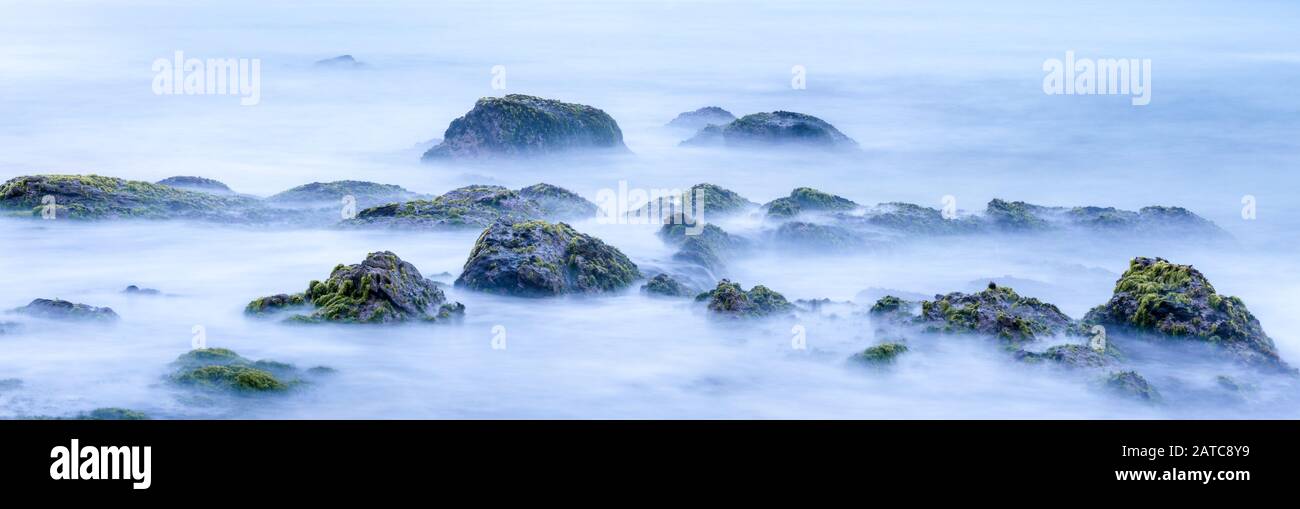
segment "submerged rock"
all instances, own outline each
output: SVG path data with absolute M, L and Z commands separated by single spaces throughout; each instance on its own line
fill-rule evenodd
M 920 315 L 917 320 L 928 332 L 969 333 L 993 336 L 1016 345 L 1046 336 L 1071 332 L 1075 326 L 1074 321 L 1053 305 L 1034 298 L 1020 296 L 1010 288 L 990 284 L 986 290 L 973 294 L 955 292 L 945 295 L 936 295 L 933 301 L 922 301 Z
M 518 190 L 519 195 L 536 203 L 543 216 L 550 219 L 563 220 L 582 219 L 596 217 L 598 209 L 595 204 L 575 193 L 563 188 L 544 183 L 540 183 Z
M 318 68 L 339 69 L 352 69 L 365 67 L 364 63 L 357 61 L 351 54 L 347 54 L 316 61 L 313 65 Z
M 0 322 L 0 335 L 10 334 L 15 333 L 20 329 L 21 325 L 15 322 Z
M 858 204 L 848 199 L 806 187 L 801 187 L 793 190 L 789 196 L 776 199 L 762 206 L 769 217 L 780 218 L 794 217 L 802 212 L 813 211 L 846 211 L 858 208 Z
M 777 111 L 769 113 L 757 113 L 744 116 L 721 127 L 721 141 L 723 145 L 731 147 L 774 146 L 798 146 L 822 149 L 845 150 L 857 150 L 857 143 L 839 131 L 832 125 L 814 116 L 786 111 Z M 700 140 L 693 138 L 686 144 L 702 144 Z
M 439 321 L 462 315 L 465 307 L 459 303 L 449 303 L 443 292 L 434 281 L 424 278 L 414 266 L 388 251 L 369 253 L 361 264 L 336 266 L 326 281 L 311 281 L 304 293 L 291 295 L 281 294 L 254 300 L 245 309 L 246 314 L 258 315 L 299 306 L 309 306 L 313 311 L 308 314 L 301 314 L 290 317 L 290 321 L 306 323 L 328 322 L 351 323 L 388 323 L 412 321 Z
M 818 252 L 831 252 L 856 251 L 867 245 L 867 238 L 863 235 L 839 226 L 827 225 L 798 221 L 792 221 L 781 224 L 772 235 L 773 241 L 778 245 L 786 248 Z
M 679 249 L 673 256 L 674 260 L 698 266 L 714 275 L 725 271 L 726 259 L 736 252 L 747 247 L 748 243 L 744 239 L 729 234 L 715 225 L 707 224 L 697 228 L 693 225 L 676 223 L 664 225 L 660 230 L 659 235 L 666 243 L 679 245 Z M 691 233 L 696 231 L 699 233 L 692 235 Z
M 870 347 L 863 351 L 850 357 L 850 361 L 871 366 L 877 366 L 893 364 L 898 357 L 909 350 L 905 344 L 894 342 L 889 342 Z
M 723 278 L 713 290 L 701 294 L 696 297 L 696 301 L 707 302 L 708 309 L 717 314 L 735 317 L 760 317 L 791 312 L 793 307 L 784 296 L 761 285 L 756 285 L 747 292 L 738 284 Z
M 161 293 L 159 290 L 150 288 L 142 288 L 136 285 L 128 285 L 121 293 L 133 295 L 158 295 Z
M 123 408 L 113 407 L 96 408 L 90 412 L 78 414 L 75 418 L 81 420 L 150 420 L 149 416 L 143 412 Z
M 669 127 L 697 130 L 710 125 L 716 125 L 720 126 L 730 123 L 737 119 L 734 115 L 725 109 L 715 106 L 708 106 L 693 111 L 681 113 L 666 125 Z
M 216 180 L 202 177 L 192 176 L 174 176 L 158 181 L 157 184 L 164 185 L 180 189 L 222 195 L 234 194 L 234 192 L 225 184 Z
M 0 208 L 29 211 L 33 217 L 41 217 L 44 211 L 52 211 L 56 219 L 96 220 L 101 219 L 183 219 L 228 222 L 266 221 L 272 219 L 272 213 L 257 200 L 240 196 L 223 196 L 180 189 L 171 186 L 92 175 L 39 175 L 17 177 L 0 186 Z
M 1073 344 L 1053 346 L 1042 352 L 1017 351 L 1015 355 L 1015 359 L 1029 363 L 1049 362 L 1068 368 L 1101 368 L 1110 366 L 1119 362 L 1122 357 L 1114 348 L 1108 345 L 1102 352 L 1094 350 L 1087 345 Z
M 642 293 L 670 297 L 692 297 L 700 293 L 698 289 L 691 288 L 671 276 L 667 274 L 658 274 L 649 280 L 640 288 Z
M 1133 332 L 1158 339 L 1177 339 L 1203 342 L 1218 346 L 1239 360 L 1249 364 L 1290 370 L 1282 360 L 1272 340 L 1264 332 L 1259 322 L 1239 298 L 1220 296 L 1202 273 L 1189 265 L 1179 265 L 1160 258 L 1139 257 L 1132 260 L 1128 269 L 1117 282 L 1111 299 L 1105 304 L 1091 310 L 1083 320 L 1087 324 L 1100 324 L 1110 329 Z
M 0 379 L 0 392 L 20 389 L 22 387 L 23 383 L 21 379 L 13 378 L 9 378 L 5 379 Z
M 355 204 L 358 209 L 391 203 L 425 198 L 423 195 L 409 191 L 399 186 L 363 181 L 344 180 L 329 182 L 315 182 L 295 187 L 268 197 L 266 201 L 275 205 L 287 207 L 299 206 L 341 208 L 345 197 L 351 196 L 355 200 Z
M 580 233 L 567 224 L 541 221 L 507 222 L 498 221 L 487 228 L 477 240 L 461 274 L 454 285 L 492 293 L 532 297 L 609 292 L 625 288 L 641 277 L 639 270 L 622 252 L 594 237 Z
M 757 205 L 734 191 L 709 183 L 699 183 L 682 192 L 680 196 L 659 198 L 659 205 L 661 216 L 666 217 L 673 215 L 680 211 L 684 217 L 699 217 L 703 218 L 729 215 L 745 211 Z
M 1010 202 L 993 198 L 985 209 L 984 217 L 995 228 L 1005 231 L 1019 232 L 1040 231 L 1062 228 L 1071 228 L 1103 233 L 1198 237 L 1211 239 L 1226 237 L 1226 233 L 1212 222 L 1180 207 L 1148 206 L 1135 212 L 1109 207 L 1086 206 L 1078 207 L 1053 207 L 1031 204 L 1020 201 Z
M 425 153 L 422 160 L 483 158 L 498 156 L 535 156 L 573 151 L 599 149 L 626 152 L 622 133 L 615 120 L 602 110 L 589 106 L 511 93 L 503 97 L 486 97 L 479 100 L 471 111 L 452 122 L 445 133 L 442 142 Z
M 1150 403 L 1159 403 L 1162 399 L 1160 393 L 1145 378 L 1133 371 L 1125 371 L 1110 374 L 1103 382 L 1105 389 L 1119 395 Z
M 902 202 L 881 203 L 866 212 L 861 219 L 836 214 L 835 218 L 847 223 L 862 221 L 873 226 L 911 234 L 926 234 L 930 235 L 941 234 L 972 233 L 981 230 L 981 223 L 972 217 L 944 218 L 940 210 Z
M 65 320 L 92 321 L 110 322 L 118 320 L 119 316 L 109 307 L 98 307 L 56 299 L 43 299 L 39 298 L 34 300 L 26 306 L 15 309 L 14 312 L 41 318 Z
M 168 379 L 177 386 L 243 394 L 270 393 L 283 392 L 302 383 L 296 368 L 288 364 L 266 360 L 251 361 L 230 350 L 222 348 L 206 348 L 193 350 L 180 356 L 173 364 L 176 369 Z
M 680 142 L 679 145 L 685 147 L 705 147 L 720 146 L 724 144 L 723 130 L 723 126 L 719 125 L 708 125 L 699 129 L 694 136 Z
M 452 190 L 431 200 L 416 200 L 373 207 L 362 210 L 355 219 L 344 221 L 346 226 L 373 226 L 440 229 L 483 228 L 499 220 L 516 222 L 542 218 L 546 215 L 538 202 L 524 197 L 518 192 L 500 186 L 474 185 Z

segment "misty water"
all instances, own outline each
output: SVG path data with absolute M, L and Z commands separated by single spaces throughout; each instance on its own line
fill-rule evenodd
M 0 391 L 0 417 L 67 416 L 99 407 L 122 407 L 170 418 L 1300 418 L 1297 381 L 1173 350 L 1138 356 L 1133 365 L 1166 395 L 1161 406 L 1117 398 L 1097 389 L 1086 374 L 1018 364 L 988 340 L 950 336 L 912 337 L 914 349 L 889 370 L 865 370 L 845 358 L 877 342 L 874 324 L 847 301 L 867 306 L 884 291 L 919 296 L 977 290 L 993 279 L 1060 307 L 1074 319 L 1109 299 L 1115 282 L 1134 256 L 1157 256 L 1201 269 L 1221 294 L 1240 296 L 1290 364 L 1300 363 L 1300 316 L 1292 299 L 1300 292 L 1300 201 L 1294 197 L 1300 153 L 1300 98 L 1291 90 L 1300 74 L 1299 7 L 1282 1 L 1239 6 L 1108 3 L 1047 9 L 1032 3 L 863 6 L 849 3 L 645 4 L 487 3 L 275 6 L 250 1 L 186 8 L 151 2 L 103 4 L 0 6 L 0 179 L 43 173 L 92 173 L 152 182 L 176 174 L 214 177 L 242 193 L 265 196 L 312 181 L 366 180 L 436 195 L 467 184 L 557 184 L 594 200 L 601 189 L 667 189 L 714 182 L 761 204 L 807 185 L 867 204 L 904 201 L 938 208 L 947 194 L 966 212 L 978 212 L 993 197 L 1047 205 L 1181 206 L 1213 221 L 1233 236 L 1232 241 L 1068 235 L 941 237 L 848 254 L 766 251 L 734 260 L 727 275 L 747 287 L 760 283 L 793 299 L 830 299 L 836 303 L 788 317 L 743 321 L 712 319 L 699 303 L 642 296 L 635 287 L 609 296 L 522 299 L 448 288 L 448 297 L 468 308 L 461 323 L 393 326 L 291 326 L 244 317 L 243 306 L 258 296 L 301 291 L 340 263 L 358 263 L 370 252 L 390 249 L 430 278 L 450 283 L 460 271 L 479 231 L 404 232 L 130 221 L 89 222 L 0 219 L 0 310 L 54 297 L 113 308 L 123 318 L 111 327 L 0 316 L 22 324 L 21 333 L 0 335 L 0 379 L 21 378 L 21 388 Z M 420 164 L 420 152 L 481 96 L 522 93 L 597 106 L 618 120 L 631 155 L 474 164 Z M 859 142 L 864 151 L 849 157 L 681 148 L 676 143 L 692 134 L 663 127 L 678 113 L 710 104 L 739 114 L 787 109 L 819 116 Z M 208 346 L 230 348 L 249 358 L 334 367 L 338 372 L 288 395 L 198 402 L 165 381 L 171 360 L 190 349 L 195 325 L 204 329 Z M 1099 58 L 1151 58 L 1154 72 L 1152 104 L 1134 108 L 1126 97 L 1044 95 L 1042 62 L 1070 51 Z M 197 58 L 261 58 L 261 104 L 240 107 L 238 97 L 154 96 L 150 64 L 179 50 Z M 648 225 L 601 224 L 593 218 L 572 225 L 622 250 L 643 269 L 672 269 L 672 251 Z M 1254 385 L 1247 398 L 1227 400 L 1214 389 L 1218 374 Z M 346 53 L 368 64 L 360 70 L 322 70 L 311 62 Z M 760 219 L 738 216 L 718 223 L 733 234 L 757 232 Z M 791 66 L 807 68 L 807 90 L 791 89 Z M 1243 195 L 1258 200 L 1257 219 L 1241 218 Z M 507 69 L 506 91 L 490 88 L 496 64 Z M 155 296 L 122 294 L 131 283 L 163 292 Z M 806 333 L 807 350 L 791 348 L 797 326 Z

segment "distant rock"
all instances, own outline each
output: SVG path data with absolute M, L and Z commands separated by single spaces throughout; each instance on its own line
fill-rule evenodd
M 709 310 L 715 314 L 733 317 L 761 317 L 792 312 L 794 307 L 784 296 L 761 285 L 757 285 L 745 292 L 738 284 L 723 278 L 713 290 L 696 296 L 697 301 L 706 302 Z
M 719 274 L 725 270 L 726 260 L 736 253 L 748 247 L 749 243 L 745 239 L 729 234 L 716 225 L 706 224 L 701 227 L 679 223 L 664 224 L 658 235 L 666 242 L 680 247 L 672 259 L 701 267 L 711 274 Z M 690 233 L 698 231 L 694 236 Z
M 1227 233 L 1213 223 L 1181 207 L 1147 206 L 1135 212 L 1108 207 L 1087 206 L 1079 207 L 1052 207 L 1025 203 L 1020 201 L 1010 202 L 999 199 L 992 199 L 987 206 L 983 216 L 996 228 L 1004 231 L 1021 232 L 1069 228 L 1105 233 L 1136 235 L 1182 236 L 1214 239 L 1227 237 Z
M 662 216 L 666 217 L 677 214 L 679 208 L 684 217 L 693 217 L 698 216 L 705 219 L 713 217 L 720 217 L 735 214 L 758 206 L 734 191 L 710 183 L 699 183 L 682 192 L 681 196 L 676 196 L 659 198 L 659 206 Z
M 622 133 L 616 121 L 602 110 L 589 106 L 512 93 L 503 97 L 486 97 L 479 100 L 471 111 L 451 123 L 443 137 L 443 142 L 426 152 L 421 159 L 426 161 L 444 159 L 469 159 L 547 155 L 582 150 L 603 150 L 617 152 L 627 152 Z
M 246 307 L 245 314 L 258 315 L 299 307 L 309 307 L 313 312 L 291 316 L 288 321 L 303 323 L 333 322 L 342 323 L 389 323 L 415 321 L 431 322 L 447 320 L 464 314 L 464 306 L 459 303 L 448 302 L 442 290 L 431 280 L 424 278 L 414 266 L 388 251 L 369 253 L 361 264 L 336 266 L 326 281 L 311 281 L 306 291 L 300 294 L 281 294 L 254 300 Z
M 267 198 L 266 202 L 283 207 L 322 207 L 342 211 L 344 197 L 351 196 L 358 210 L 385 204 L 425 198 L 425 195 L 409 191 L 399 186 L 363 181 L 344 180 L 329 182 L 315 182 L 290 189 L 276 194 Z
M 658 274 L 649 280 L 641 288 L 641 292 L 646 294 L 670 297 L 693 297 L 701 292 L 697 289 L 691 288 L 669 275 L 665 274 Z
M 641 277 L 639 270 L 622 252 L 594 237 L 580 233 L 567 224 L 541 221 L 510 222 L 498 221 L 487 228 L 476 242 L 460 276 L 455 282 L 455 286 L 491 293 L 530 297 L 541 297 L 568 294 L 591 294 L 615 291 L 625 288 Z
M 0 379 L 0 392 L 10 391 L 15 390 L 22 388 L 23 384 L 22 379 L 12 378 L 8 378 L 6 379 Z
M 699 129 L 694 136 L 680 142 L 679 145 L 685 147 L 714 147 L 724 145 L 723 126 L 717 125 L 708 125 Z
M 1198 341 L 1218 346 L 1235 358 L 1248 364 L 1286 370 L 1291 370 L 1280 358 L 1276 346 L 1239 298 L 1219 295 L 1201 272 L 1189 265 L 1177 265 L 1161 258 L 1138 257 L 1132 260 L 1128 269 L 1117 282 L 1111 299 L 1105 304 L 1089 311 L 1082 322 L 1089 325 L 1098 324 L 1110 330 L 1133 332 L 1154 339 Z
M 171 186 L 92 175 L 38 175 L 13 178 L 0 186 L 0 209 L 29 211 L 33 217 L 42 217 L 42 212 L 53 211 L 55 219 L 99 220 L 106 219 L 179 219 L 242 223 L 269 221 L 274 214 L 255 199 L 241 196 L 223 196 L 180 189 Z
M 0 336 L 7 334 L 13 334 L 18 332 L 21 327 L 20 323 L 14 322 L 0 322 Z
M 681 113 L 666 125 L 669 127 L 690 129 L 693 130 L 698 130 L 710 125 L 716 125 L 720 126 L 730 123 L 737 119 L 733 114 L 722 108 L 714 106 L 708 106 L 693 111 Z
M 540 183 L 518 190 L 519 195 L 526 199 L 536 202 L 541 212 L 546 218 L 556 220 L 567 220 L 592 218 L 597 216 L 598 209 L 595 204 L 575 193 L 563 188 L 544 183 Z
M 90 321 L 110 322 L 117 321 L 120 317 L 109 307 L 98 307 L 56 299 L 43 299 L 39 298 L 34 300 L 25 307 L 17 308 L 14 312 L 41 318 L 63 320 Z
M 236 194 L 227 185 L 219 181 L 207 178 L 194 176 L 174 176 L 158 181 L 157 184 L 164 185 L 185 190 L 222 195 L 227 195 Z
M 149 416 L 143 412 L 123 408 L 113 407 L 105 407 L 103 408 L 97 408 L 89 412 L 78 414 L 74 419 L 83 420 L 150 420 Z
M 317 68 L 338 69 L 353 69 L 365 67 L 365 64 L 356 60 L 352 55 L 347 54 L 316 61 L 313 65 Z
M 966 233 L 973 233 L 981 230 L 982 226 L 976 218 L 967 217 L 945 218 L 940 210 L 908 203 L 892 202 L 881 204 L 866 210 L 860 219 L 856 216 L 851 218 L 836 214 L 835 219 L 847 222 L 862 221 L 869 225 L 905 233 L 931 235 Z
M 483 228 L 499 220 L 516 222 L 543 218 L 546 214 L 538 202 L 524 197 L 521 193 L 500 186 L 474 185 L 455 189 L 430 200 L 414 200 L 368 208 L 359 212 L 356 218 L 343 222 L 344 226 L 377 226 L 401 228 L 453 229 L 464 228 Z
M 859 251 L 868 244 L 868 239 L 863 235 L 839 226 L 827 225 L 798 221 L 790 221 L 780 225 L 772 235 L 772 239 L 776 245 L 784 248 L 818 253 L 835 252 L 848 252 Z
M 830 124 L 814 116 L 786 111 L 778 111 L 769 113 L 758 113 L 744 116 L 721 127 L 721 141 L 723 145 L 730 147 L 778 146 L 796 146 L 828 150 L 857 150 L 857 143 L 843 134 Z M 689 145 L 701 145 L 703 141 L 694 138 L 683 143 Z M 703 135 L 713 138 L 714 134 L 700 133 L 696 137 Z
M 158 295 L 162 292 L 158 290 L 149 288 L 142 288 L 135 285 L 128 285 L 121 293 L 133 295 Z
M 786 218 L 793 217 L 803 212 L 812 212 L 843 211 L 856 209 L 860 206 L 851 200 L 807 187 L 801 187 L 793 190 L 789 196 L 780 198 L 763 205 L 764 209 L 769 217 L 778 218 Z

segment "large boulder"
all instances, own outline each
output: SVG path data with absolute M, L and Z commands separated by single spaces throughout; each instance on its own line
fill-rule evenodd
M 666 125 L 669 127 L 698 130 L 710 125 L 716 125 L 720 126 L 730 123 L 737 119 L 734 115 L 728 111 L 720 107 L 714 106 L 708 106 L 693 111 L 681 113 Z
M 445 132 L 442 142 L 425 153 L 422 160 L 484 158 L 498 156 L 532 156 L 595 149 L 626 151 L 621 130 L 615 120 L 603 111 L 594 107 L 517 94 L 479 99 L 471 111 L 452 122 Z
M 538 221 L 511 222 L 499 221 L 486 228 L 475 244 L 461 274 L 454 285 L 490 293 L 532 297 L 553 296 L 567 294 L 590 294 L 614 291 L 627 287 L 641 277 L 639 270 L 622 252 L 594 237 L 580 233 L 567 224 Z
M 350 196 L 355 200 L 355 204 L 358 209 L 391 203 L 425 198 L 424 195 L 406 190 L 400 186 L 363 181 L 343 180 L 345 181 L 315 182 L 295 187 L 268 197 L 267 202 L 280 206 L 291 207 L 303 206 L 341 209 L 344 198 Z
M 1175 264 L 1161 258 L 1138 257 L 1132 260 L 1128 269 L 1116 283 L 1112 297 L 1108 302 L 1089 311 L 1083 323 L 1103 325 L 1108 329 L 1136 333 L 1140 336 L 1161 340 L 1176 339 L 1202 342 L 1217 346 L 1247 364 L 1289 369 L 1279 356 L 1276 346 L 1240 298 L 1219 295 L 1202 273 L 1191 266 Z
M 193 176 L 174 176 L 158 181 L 156 184 L 170 186 L 180 189 L 222 195 L 235 194 L 226 184 L 216 180 L 203 177 Z
M 110 308 L 93 306 L 56 299 L 43 299 L 39 298 L 34 300 L 26 306 L 15 309 L 14 312 L 40 318 L 63 320 L 90 321 L 110 322 L 118 320 L 119 316 Z
M 399 228 L 458 229 L 469 228 L 483 228 L 498 220 L 515 222 L 544 218 L 546 214 L 539 203 L 505 187 L 485 185 L 472 185 L 453 190 L 430 200 L 415 200 L 367 208 L 359 212 L 356 218 L 344 222 L 344 226 L 377 226 Z
M 0 209 L 28 211 L 34 217 L 41 217 L 43 210 L 53 210 L 55 219 L 182 219 L 225 222 L 265 221 L 273 218 L 273 213 L 255 199 L 238 196 L 223 196 L 180 189 L 172 186 L 93 175 L 38 175 L 13 178 L 0 186 Z
M 291 316 L 290 321 L 306 323 L 330 322 L 349 323 L 386 323 L 416 321 L 432 322 L 444 320 L 463 315 L 464 306 L 458 303 L 448 302 L 443 292 L 434 281 L 424 278 L 413 265 L 402 260 L 391 252 L 384 251 L 369 254 L 361 264 L 336 266 L 326 281 L 311 281 L 304 293 L 291 295 L 283 294 L 253 300 L 246 308 L 246 314 L 257 315 L 301 307 L 310 308 L 310 313 Z
M 720 140 L 724 145 L 731 147 L 775 146 L 796 146 L 820 149 L 845 150 L 856 150 L 858 146 L 856 142 L 843 134 L 830 124 L 814 116 L 786 111 L 778 111 L 769 113 L 757 113 L 744 116 L 721 127 Z M 700 134 L 714 138 L 713 134 L 702 133 Z M 687 144 L 701 144 L 689 140 Z
M 738 318 L 747 317 L 761 317 L 782 314 L 787 314 L 793 311 L 794 307 L 784 296 L 761 285 L 757 285 L 746 292 L 739 284 L 724 279 L 719 281 L 715 288 L 696 297 L 696 301 L 707 302 L 707 308 L 712 312 L 719 315 Z

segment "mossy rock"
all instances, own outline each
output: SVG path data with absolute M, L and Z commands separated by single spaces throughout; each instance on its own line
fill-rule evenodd
M 1162 397 L 1158 390 L 1139 374 L 1133 371 L 1124 371 L 1109 374 L 1102 382 L 1102 386 L 1107 390 L 1115 394 L 1140 401 L 1153 404 L 1162 402 Z
M 157 184 L 163 185 L 185 190 L 221 195 L 235 194 L 227 185 L 217 180 L 195 176 L 174 176 L 158 181 Z
M 694 224 L 671 223 L 663 225 L 657 235 L 667 243 L 679 246 L 672 258 L 677 261 L 700 267 L 711 274 L 719 274 L 725 271 L 726 262 L 732 255 L 750 247 L 749 242 L 742 238 L 729 234 L 716 225 L 708 224 L 701 226 Z
M 268 197 L 266 202 L 285 207 L 303 206 L 337 208 L 341 210 L 343 199 L 348 196 L 352 196 L 358 209 L 392 203 L 421 199 L 426 196 L 403 189 L 401 186 L 364 181 L 345 180 L 328 182 L 315 182 L 292 188 Z
M 1002 230 L 1019 232 L 1044 230 L 1052 228 L 1052 224 L 1043 216 L 1047 208 L 1018 201 L 1010 202 L 995 198 L 988 203 L 985 212 L 985 217 L 994 225 Z
M 863 234 L 838 226 L 799 221 L 790 221 L 781 224 L 772 234 L 772 239 L 775 244 L 785 249 L 822 253 L 831 252 L 859 252 L 869 244 L 868 240 Z
M 544 183 L 540 183 L 517 190 L 522 198 L 535 202 L 543 217 L 553 220 L 564 220 L 583 219 L 596 217 L 598 210 L 597 206 L 576 193 L 560 187 Z
M 283 392 L 302 383 L 298 369 L 289 364 L 267 360 L 251 361 L 228 349 L 220 348 L 206 348 L 193 350 L 180 356 L 172 365 L 177 368 L 168 379 L 179 386 L 240 394 L 273 393 Z
M 112 322 L 119 320 L 119 316 L 109 307 L 99 307 L 57 299 L 43 299 L 37 298 L 26 306 L 15 309 L 14 312 L 40 318 L 60 320 L 83 321 Z
M 495 157 L 519 157 L 545 155 L 584 150 L 626 151 L 621 130 L 615 120 L 602 110 L 589 106 L 518 94 L 512 94 L 502 97 L 486 97 L 479 100 L 467 114 L 452 121 L 444 134 L 442 142 L 425 153 L 422 158 L 426 161 L 445 159 L 477 159 Z
M 1124 359 L 1122 354 L 1111 345 L 1107 345 L 1104 351 L 1098 352 L 1087 345 L 1073 344 L 1066 344 L 1053 346 L 1041 352 L 1018 351 L 1015 355 L 1016 360 L 1032 364 L 1041 363 L 1048 363 L 1074 369 L 1103 368 L 1115 365 Z
M 96 408 L 89 412 L 79 414 L 75 419 L 84 420 L 149 420 L 150 418 L 146 413 L 129 409 L 113 407 Z
M 662 197 L 658 199 L 661 216 L 666 217 L 674 216 L 680 211 L 683 217 L 703 219 L 710 217 L 721 217 L 735 214 L 758 206 L 734 191 L 709 183 L 699 183 L 682 192 L 680 196 Z
M 709 141 L 718 140 L 724 146 L 741 148 L 764 147 L 795 147 L 839 151 L 855 151 L 859 148 L 856 142 L 842 133 L 828 122 L 811 115 L 786 111 L 777 111 L 747 115 L 723 125 L 720 129 L 720 136 L 715 138 L 711 136 Z M 694 145 L 701 145 L 706 143 L 697 137 L 688 140 L 683 144 Z
M 940 210 L 902 202 L 880 203 L 869 210 L 859 220 L 857 216 L 843 215 L 835 218 L 846 223 L 862 221 L 869 225 L 908 234 L 935 235 L 978 233 L 984 230 L 982 221 L 975 217 L 967 216 L 949 219 L 944 217 Z
M 430 200 L 416 200 L 373 207 L 360 211 L 356 218 L 343 222 L 343 226 L 380 226 L 394 228 L 459 229 L 482 228 L 498 220 L 523 221 L 542 218 L 547 215 L 539 203 L 523 196 L 518 192 L 500 186 L 472 185 L 455 189 Z
M 486 228 L 475 244 L 461 274 L 455 282 L 455 286 L 491 293 L 531 297 L 555 296 L 565 294 L 592 294 L 616 291 L 627 287 L 641 277 L 638 267 L 620 251 L 596 238 L 576 231 L 569 224 L 540 221 L 509 222 L 499 221 Z
M 733 317 L 762 317 L 793 312 L 794 306 L 781 294 L 761 285 L 757 285 L 746 291 L 738 284 L 723 278 L 714 289 L 696 296 L 696 302 L 707 302 L 707 308 L 712 312 L 718 315 Z
M 256 199 L 239 196 L 228 196 L 186 190 L 166 185 L 93 175 L 38 175 L 13 178 L 0 186 L 0 209 L 25 211 L 38 218 L 47 204 L 42 203 L 46 196 L 52 197 L 55 219 L 91 220 L 118 219 L 177 219 L 241 223 L 266 222 L 282 218 L 275 217 L 275 213 Z
M 1029 297 L 1020 296 L 1013 289 L 990 283 L 987 289 L 974 294 L 955 292 L 945 295 L 936 295 L 934 300 L 921 302 L 921 312 L 915 321 L 931 332 L 976 334 L 996 337 L 1014 347 L 1046 336 L 1078 332 L 1077 324 L 1054 305 Z
M 824 212 L 847 211 L 856 209 L 860 206 L 851 200 L 815 189 L 806 187 L 801 187 L 793 190 L 789 196 L 777 199 L 764 205 L 767 216 L 774 218 L 786 218 L 793 217 L 803 212 Z
M 880 366 L 893 364 L 899 356 L 908 351 L 909 349 L 905 344 L 897 342 L 887 342 L 867 348 L 867 349 L 850 357 L 850 361 L 861 364 L 872 366 Z
M 736 117 L 730 112 L 720 107 L 714 106 L 708 106 L 692 111 L 681 113 L 667 124 L 668 127 L 697 130 L 710 125 L 724 125 L 736 120 Z
M 700 293 L 698 289 L 694 289 L 679 281 L 675 278 L 667 274 L 658 274 L 649 280 L 640 288 L 641 292 L 650 295 L 669 297 L 692 297 Z

